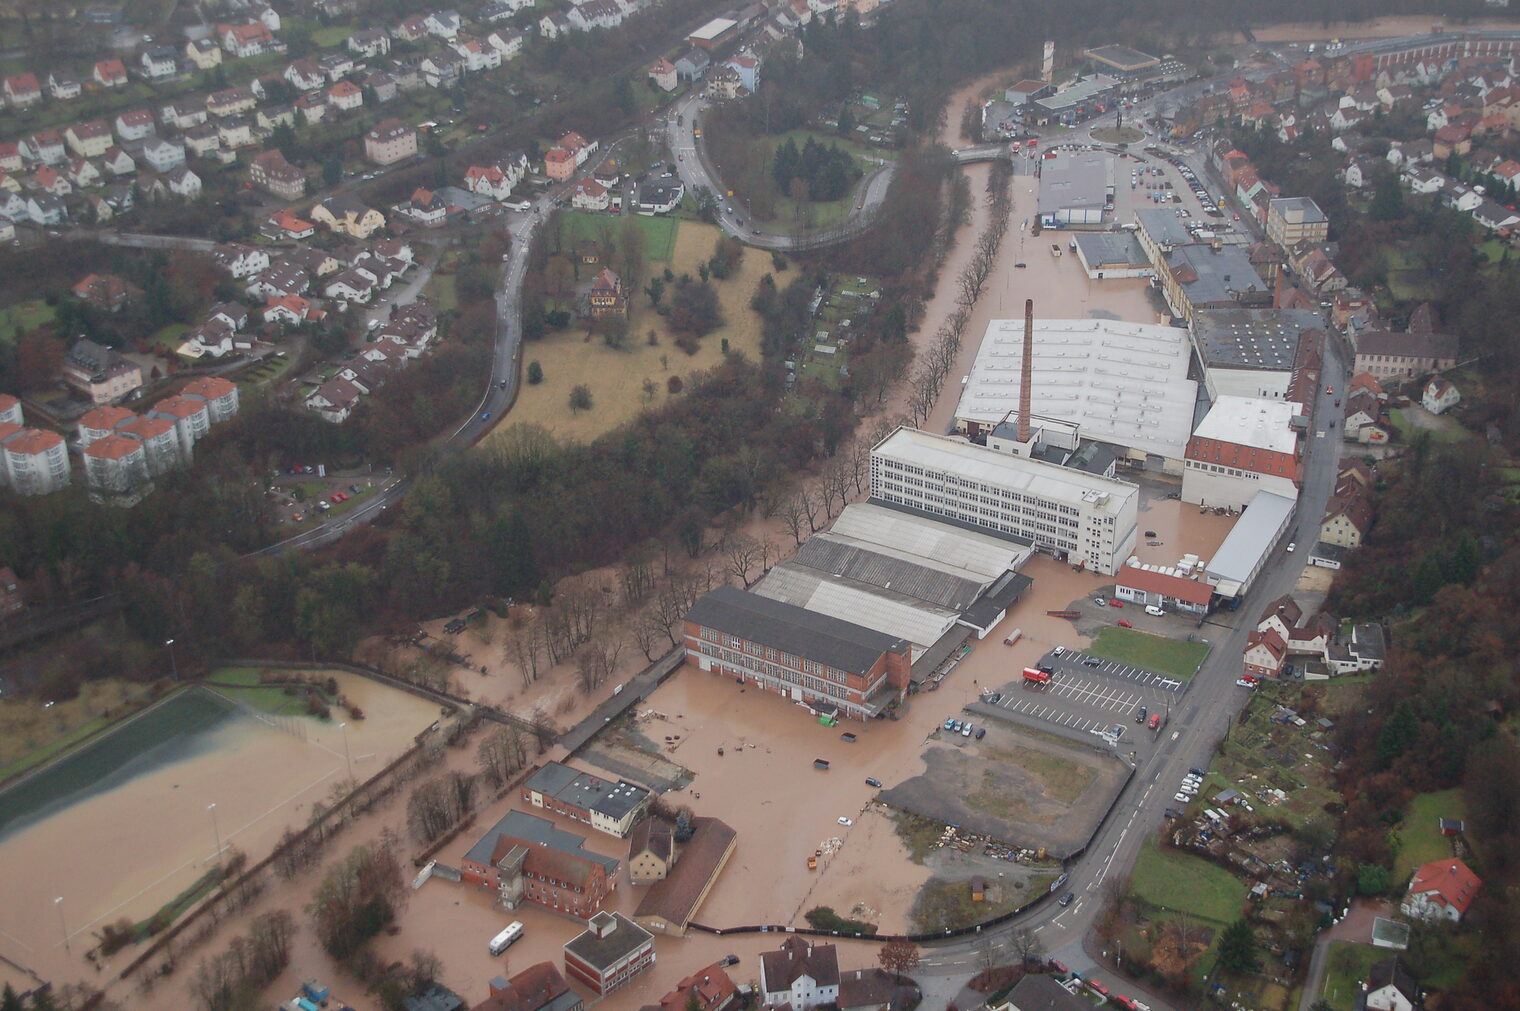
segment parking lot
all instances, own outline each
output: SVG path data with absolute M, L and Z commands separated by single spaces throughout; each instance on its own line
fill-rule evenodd
M 1137 667 L 1096 657 L 1077 650 L 1062 649 L 1058 656 L 1053 649 L 1040 659 L 1037 667 L 1048 670 L 1051 679 L 1041 685 L 1017 680 L 996 693 L 996 702 L 990 694 L 981 701 L 999 715 L 1005 714 L 1026 721 L 1045 723 L 1073 735 L 1093 734 L 1127 751 L 1155 739 L 1165 725 L 1172 705 L 1186 687 L 1183 683 Z M 1153 729 L 1147 725 L 1150 717 L 1160 715 L 1160 724 Z

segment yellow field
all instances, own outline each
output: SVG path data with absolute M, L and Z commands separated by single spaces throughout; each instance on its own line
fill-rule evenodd
M 666 381 L 671 374 L 686 377 L 721 361 L 722 339 L 728 339 L 731 351 L 744 353 L 751 361 L 759 359 L 760 319 L 748 306 L 762 275 L 773 270 L 769 253 L 748 248 L 739 267 L 727 280 L 714 282 L 728 324 L 703 338 L 700 352 L 692 357 L 676 347 L 663 318 L 650 307 L 648 297 L 641 292 L 631 298 L 630 334 L 626 350 L 610 350 L 598 336 L 587 341 L 585 321 L 576 321 L 569 329 L 523 345 L 523 369 L 532 361 L 540 362 L 545 377 L 539 385 L 523 384 L 517 401 L 497 431 L 516 422 L 533 422 L 564 438 L 587 442 L 631 419 L 648 406 L 659 405 L 667 400 Z M 719 233 L 713 226 L 685 221 L 680 226 L 670 267 L 678 277 L 685 272 L 696 278 L 699 264 L 711 258 Z M 591 387 L 593 408 L 574 414 L 567 405 L 571 387 L 583 383 Z M 653 401 L 644 399 L 643 384 L 647 377 L 658 387 Z M 648 346 L 646 332 L 656 330 L 658 345 Z M 780 286 L 790 278 L 778 278 Z

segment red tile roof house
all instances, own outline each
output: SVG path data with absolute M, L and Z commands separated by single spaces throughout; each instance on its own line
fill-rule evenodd
M 688 1011 L 694 997 L 696 1011 L 722 1011 L 735 1001 L 739 992 L 737 986 L 724 969 L 721 963 L 716 962 L 677 982 L 676 988 L 659 999 L 657 1004 L 647 1005 L 640 1011 Z
M 508 979 L 493 979 L 489 985 L 490 994 L 486 1000 L 473 1006 L 472 1011 L 582 1011 L 584 1001 L 573 991 L 553 963 L 545 961 L 527 967 Z
M 505 906 L 511 910 L 524 901 L 584 918 L 599 911 L 603 902 L 615 889 L 619 861 L 585 850 L 583 837 L 561 830 L 548 821 L 514 809 L 479 838 L 460 863 L 463 883 L 498 892 Z
M 34 73 L 26 72 L 21 74 L 5 77 L 0 89 L 6 102 L 13 108 L 24 108 L 42 100 L 42 89 Z
M 1279 678 L 1287 653 L 1286 643 L 1275 629 L 1253 631 L 1249 634 L 1243 656 L 1243 666 L 1246 671 L 1255 676 L 1275 679 Z
M 1125 565 L 1116 576 L 1115 597 L 1132 602 L 1161 607 L 1171 607 L 1191 614 L 1202 615 L 1207 614 L 1212 598 L 1212 585 L 1200 579 L 1196 580 L 1171 569 L 1138 567 Z
M 1481 885 L 1481 881 L 1462 860 L 1453 858 L 1428 863 L 1416 869 L 1399 910 L 1409 917 L 1426 921 L 1442 921 L 1459 922 L 1468 910 Z
M 128 76 L 123 60 L 113 58 L 96 62 L 93 69 L 93 77 L 95 81 L 105 87 L 113 88 L 118 87 L 125 87 L 128 83 Z

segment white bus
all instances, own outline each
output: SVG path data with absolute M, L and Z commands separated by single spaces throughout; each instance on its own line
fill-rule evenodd
M 497 956 L 501 954 L 522 936 L 524 928 L 522 922 L 514 921 L 492 939 L 489 945 L 489 951 L 492 956 Z

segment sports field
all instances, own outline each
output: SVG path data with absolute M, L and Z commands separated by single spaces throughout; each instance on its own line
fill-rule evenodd
M 355 780 L 367 779 L 407 748 L 438 713 L 432 703 L 339 672 L 339 690 L 366 713 L 363 721 L 339 722 L 263 714 L 204 688 L 191 688 L 147 710 L 0 793 L 0 865 L 6 868 L 5 902 L 0 904 L 0 954 L 50 979 L 80 979 L 90 968 L 83 958 L 103 923 L 144 920 L 196 882 L 232 846 L 256 861 L 268 853 L 287 826 L 305 826 L 316 803 L 327 803 L 344 792 L 350 766 Z

